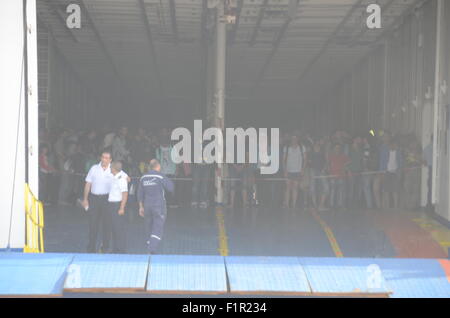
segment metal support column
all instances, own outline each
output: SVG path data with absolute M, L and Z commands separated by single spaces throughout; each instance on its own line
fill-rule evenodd
M 388 114 L 388 92 L 390 81 L 389 63 L 390 45 L 389 39 L 385 39 L 384 50 L 384 72 L 383 76 L 384 80 L 383 97 L 383 106 L 382 125 L 382 129 L 384 130 L 388 128 L 390 120 L 391 113 L 389 112 Z
M 39 195 L 38 158 L 39 154 L 38 127 L 38 76 L 37 43 L 37 32 L 36 9 L 36 0 L 28 0 L 24 2 L 26 18 L 26 75 L 25 73 L 27 86 L 26 91 L 27 95 L 26 100 L 26 121 L 27 125 L 26 130 L 27 163 L 26 172 L 26 181 L 29 185 L 31 190 L 37 198 Z
M 433 149 L 432 194 L 432 203 L 437 204 L 439 200 L 439 181 L 438 174 L 439 170 L 440 134 L 439 120 L 440 106 L 441 99 L 440 98 L 441 70 L 441 50 L 442 32 L 443 14 L 444 16 L 443 7 L 443 0 L 437 0 L 437 11 L 436 42 L 436 51 L 435 74 L 435 79 L 433 120 Z
M 225 101 L 226 53 L 226 25 L 224 1 L 220 1 L 217 5 L 216 43 L 216 68 L 215 76 L 216 74 L 215 87 L 215 127 L 219 128 L 224 132 L 224 119 Z M 216 202 L 220 204 L 224 203 L 223 186 L 222 182 L 223 174 L 223 168 L 222 158 L 219 158 L 219 162 L 217 163 L 216 186 Z M 223 149 L 223 140 L 219 140 L 219 149 Z

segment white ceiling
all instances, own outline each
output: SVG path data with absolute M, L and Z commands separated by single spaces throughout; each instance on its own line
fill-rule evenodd
M 202 90 L 202 64 L 204 43 L 212 42 L 214 31 L 214 10 L 207 9 L 207 3 L 201 0 L 38 0 L 38 18 L 51 32 L 57 46 L 80 76 L 91 87 L 106 91 L 111 89 L 111 78 L 117 79 L 118 85 L 139 99 L 180 98 L 197 102 Z M 423 1 L 409 0 L 300 0 L 295 17 L 291 21 L 288 14 L 289 0 L 238 0 L 238 24 L 228 26 L 227 99 L 245 99 L 249 98 L 311 101 L 323 95 L 323 89 L 332 85 L 382 39 L 382 35 L 400 21 L 400 17 L 415 5 Z M 82 29 L 70 30 L 64 26 L 66 4 L 79 2 L 82 6 Z M 376 1 L 383 9 L 383 28 L 379 30 L 367 30 L 365 24 L 366 7 Z M 144 16 L 141 4 L 145 9 Z

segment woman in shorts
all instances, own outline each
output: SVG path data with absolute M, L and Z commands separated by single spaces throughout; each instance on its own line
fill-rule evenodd
M 305 162 L 305 158 L 304 157 L 305 151 L 304 147 L 300 144 L 298 136 L 292 135 L 289 143 L 283 150 L 284 176 L 286 180 L 285 194 L 284 198 L 283 207 L 286 208 L 296 208 L 297 204 L 298 190 L 298 186 L 303 170 Z M 293 203 L 290 205 L 291 201 Z

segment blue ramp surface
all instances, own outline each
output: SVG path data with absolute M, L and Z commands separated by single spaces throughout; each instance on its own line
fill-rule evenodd
M 0 296 L 43 296 L 62 295 L 64 282 L 66 275 L 66 271 L 73 257 L 71 254 L 35 254 L 13 253 L 0 253 Z
M 429 259 L 381 259 L 377 261 L 389 286 L 394 291 L 391 297 L 400 298 L 450 298 L 450 284 L 443 269 L 437 260 Z
M 71 291 L 109 291 L 113 292 L 130 291 L 144 291 L 148 268 L 149 256 L 143 255 L 93 254 L 77 254 L 74 258 L 68 270 L 68 276 L 64 288 Z
M 151 256 L 147 286 L 147 291 L 153 293 L 211 293 L 215 294 L 227 292 L 226 273 L 225 269 L 224 258 L 220 256 L 201 256 L 179 255 L 156 255 Z
M 305 272 L 302 267 L 297 258 L 291 257 L 226 257 L 226 265 L 230 287 L 230 292 L 235 293 L 255 294 L 264 293 L 272 293 L 309 295 L 311 292 Z
M 369 295 L 378 296 L 383 295 L 387 297 L 392 291 L 389 289 L 385 279 L 382 274 L 381 269 L 376 264 L 376 260 L 365 259 L 337 258 L 300 258 L 299 261 L 303 266 L 312 290 L 313 294 L 320 295 L 343 295 L 356 296 Z

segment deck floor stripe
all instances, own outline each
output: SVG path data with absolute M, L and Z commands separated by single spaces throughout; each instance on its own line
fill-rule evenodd
M 443 268 L 447 278 L 447 279 L 450 284 L 450 260 L 439 260 L 440 263 L 442 267 Z
M 377 216 L 376 220 L 382 229 L 383 229 L 396 251 L 396 256 L 400 258 L 422 258 L 445 259 L 447 254 L 442 247 L 432 236 L 432 235 L 404 214 L 389 215 L 383 214 Z
M 225 227 L 225 222 L 224 218 L 223 209 L 222 207 L 217 207 L 216 210 L 216 216 L 218 228 L 219 246 L 218 250 L 221 256 L 228 256 L 229 252 L 228 247 L 228 240 Z
M 422 216 L 417 218 L 412 219 L 412 221 L 419 225 L 422 229 L 429 233 L 433 239 L 441 245 L 444 252 L 448 255 L 448 249 L 450 246 L 450 231 L 448 228 L 426 216 Z
M 323 220 L 315 209 L 310 209 L 312 215 L 320 225 L 325 233 L 331 246 L 336 257 L 343 257 L 343 254 L 341 249 L 339 245 L 333 232 L 326 222 Z

